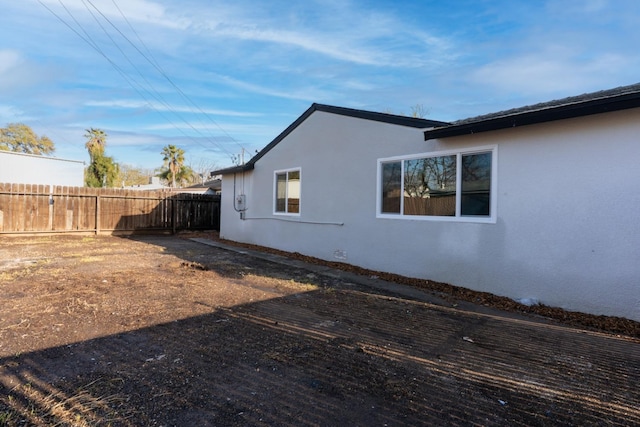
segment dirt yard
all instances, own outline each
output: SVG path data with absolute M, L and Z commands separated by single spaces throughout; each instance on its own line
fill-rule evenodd
M 384 281 L 382 275 L 359 271 L 344 271 L 263 253 L 255 257 L 249 248 L 230 250 L 175 236 L 126 237 L 56 237 L 0 238 L 0 426 L 257 426 L 544 425 L 640 425 L 640 342 L 635 321 L 549 312 L 552 317 L 565 319 L 564 323 L 539 314 L 521 313 L 508 304 L 475 305 L 470 302 L 500 302 L 484 294 L 472 295 L 454 288 L 429 289 Z

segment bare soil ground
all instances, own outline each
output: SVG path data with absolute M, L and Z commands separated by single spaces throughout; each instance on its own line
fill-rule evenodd
M 177 426 L 492 425 L 640 425 L 640 344 L 637 321 L 591 316 L 542 307 L 529 309 L 487 294 L 473 293 L 453 287 L 324 263 L 296 255 L 286 259 L 270 255 L 252 256 L 251 247 L 233 251 L 196 242 L 184 237 L 156 236 L 130 238 L 53 236 L 0 239 L 0 426 Z

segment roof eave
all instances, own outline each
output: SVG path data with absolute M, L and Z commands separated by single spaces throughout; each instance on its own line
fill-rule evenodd
M 250 162 L 246 163 L 247 164 L 217 170 L 210 172 L 210 176 L 221 175 L 246 172 L 254 169 L 254 164 Z
M 433 139 L 465 135 L 522 126 L 579 117 L 640 107 L 640 92 L 621 95 L 616 97 L 597 99 L 570 104 L 561 105 L 538 110 L 529 111 L 472 122 L 435 128 L 424 132 L 425 141 Z

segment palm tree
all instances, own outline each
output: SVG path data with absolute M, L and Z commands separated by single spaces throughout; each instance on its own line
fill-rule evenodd
M 96 158 L 104 155 L 106 143 L 107 134 L 103 130 L 95 128 L 85 129 L 86 132 L 84 136 L 87 140 L 85 146 L 89 153 L 92 164 Z
M 90 156 L 90 163 L 86 170 L 85 179 L 85 185 L 89 187 L 99 187 L 112 186 L 118 173 L 118 166 L 115 162 L 112 157 L 105 156 L 105 151 L 107 134 L 103 130 L 95 128 L 85 129 L 86 132 L 84 136 L 88 140 L 85 144 Z
M 172 187 L 176 188 L 176 179 L 182 170 L 185 159 L 184 157 L 185 151 L 173 145 L 169 145 L 164 147 L 162 152 L 164 164 L 168 169 L 167 179 L 170 176 L 172 184 Z

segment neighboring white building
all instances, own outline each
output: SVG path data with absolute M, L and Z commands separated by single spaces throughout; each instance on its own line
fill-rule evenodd
M 5 183 L 28 184 L 37 184 L 82 187 L 84 184 L 84 162 L 37 155 L 19 153 L 0 150 L 0 182 Z
M 315 104 L 245 165 L 216 171 L 223 175 L 221 238 L 266 246 L 329 260 L 337 260 L 370 269 L 433 280 L 517 299 L 527 299 L 567 309 L 640 320 L 640 111 L 640 84 L 483 116 L 449 124 Z

